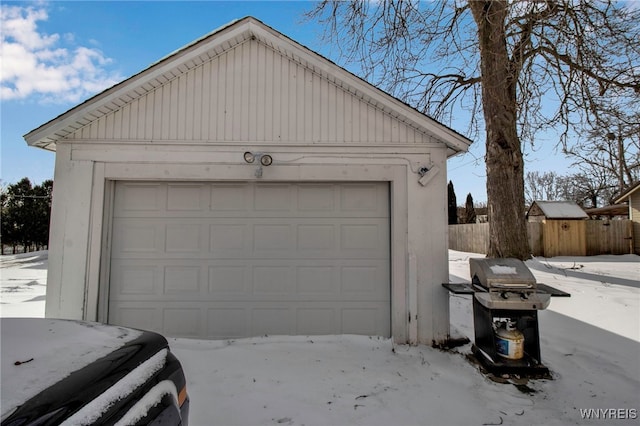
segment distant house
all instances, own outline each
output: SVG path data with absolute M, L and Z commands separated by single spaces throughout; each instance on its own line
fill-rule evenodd
M 640 182 L 639 182 L 629 188 L 624 192 L 615 200 L 616 205 L 628 200 L 628 214 L 633 223 L 634 254 L 640 254 Z
M 577 203 L 570 201 L 534 201 L 527 213 L 527 218 L 529 222 L 543 222 L 547 220 L 581 220 L 588 219 L 588 215 Z

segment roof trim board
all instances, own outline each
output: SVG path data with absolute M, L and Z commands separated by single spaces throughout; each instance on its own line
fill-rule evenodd
M 634 193 L 639 190 L 640 190 L 640 182 L 639 182 L 634 185 L 628 188 L 628 189 L 618 196 L 619 197 L 613 201 L 617 204 L 618 204 L 624 201 L 629 198 Z

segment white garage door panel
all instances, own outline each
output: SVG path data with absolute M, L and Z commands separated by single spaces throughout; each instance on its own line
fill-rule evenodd
M 111 301 L 159 301 L 171 295 L 171 300 L 193 300 L 194 296 L 203 297 L 209 300 L 248 300 L 257 301 L 268 300 L 305 301 L 309 299 L 331 301 L 379 301 L 388 298 L 388 285 L 387 269 L 371 261 L 350 262 L 344 259 L 338 260 L 333 265 L 324 260 L 320 262 L 307 261 L 296 263 L 295 259 L 279 261 L 275 266 L 267 260 L 253 261 L 242 264 L 237 261 L 211 260 L 208 265 L 198 265 L 198 259 L 186 260 L 182 262 L 138 261 L 132 258 L 112 261 L 112 283 L 118 284 L 117 291 L 111 291 Z
M 388 329 L 388 308 L 381 303 L 377 305 L 358 308 L 349 302 L 324 304 L 315 302 L 298 303 L 298 307 L 292 308 L 283 303 L 258 302 L 247 308 L 247 302 L 203 302 L 173 303 L 171 307 L 158 308 L 156 302 L 123 302 L 118 305 L 119 324 L 133 327 L 160 331 L 170 336 L 192 337 L 217 339 L 247 337 L 247 330 L 251 330 L 251 336 L 270 335 L 313 335 L 344 334 L 379 335 L 381 329 Z M 162 323 L 162 330 L 157 326 Z
M 194 256 L 210 258 L 210 254 L 225 257 L 233 257 L 241 255 L 280 257 L 284 251 L 289 256 L 304 258 L 312 255 L 333 258 L 343 256 L 368 258 L 381 256 L 388 242 L 388 218 L 373 218 L 367 219 L 343 218 L 339 224 L 332 223 L 336 219 L 322 218 L 285 218 L 289 223 L 283 224 L 281 219 L 268 218 L 264 219 L 256 218 L 215 218 L 216 224 L 208 224 L 213 218 L 119 218 L 114 233 L 114 253 L 130 253 L 154 258 L 158 256 L 178 255 L 182 254 L 189 259 Z M 190 223 L 180 223 L 186 219 Z
M 145 183 L 118 182 L 114 208 L 109 303 L 109 322 L 156 330 L 172 336 L 227 338 L 274 334 L 345 334 L 347 333 L 390 336 L 389 210 L 387 183 L 304 184 L 248 183 L 219 184 Z

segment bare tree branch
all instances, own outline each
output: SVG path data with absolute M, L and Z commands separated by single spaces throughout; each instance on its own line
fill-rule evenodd
M 614 0 L 444 0 L 433 2 L 414 0 L 388 0 L 377 2 L 366 0 L 324 0 L 308 13 L 309 19 L 317 19 L 326 25 L 325 40 L 338 48 L 354 72 L 420 110 L 450 125 L 462 110 L 469 116 L 468 135 L 475 139 L 483 128 L 486 132 L 487 187 L 490 233 L 497 242 L 490 244 L 492 256 L 512 255 L 524 258 L 526 236 L 516 227 L 524 228 L 524 165 L 522 147 L 524 143 L 534 143 L 539 132 L 553 130 L 559 134 L 559 142 L 566 152 L 579 152 L 585 148 L 573 139 L 605 124 L 615 111 L 629 111 L 629 117 L 640 112 L 640 9 Z M 619 155 L 604 162 L 610 170 L 616 166 L 624 184 L 634 177 L 634 160 L 628 159 L 620 166 L 623 157 Z M 632 146 L 630 134 L 638 135 L 638 122 L 621 122 L 618 131 L 625 147 Z

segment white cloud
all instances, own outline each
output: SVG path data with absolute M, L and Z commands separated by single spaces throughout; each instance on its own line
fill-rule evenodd
M 0 50 L 0 100 L 35 98 L 39 100 L 59 102 L 77 102 L 111 86 L 123 78 L 106 67 L 112 62 L 100 50 L 90 47 L 73 45 L 74 38 L 72 34 L 46 34 L 38 29 L 38 22 L 48 20 L 47 11 L 43 8 L 11 6 L 2 5 L 0 26 L 2 34 Z

